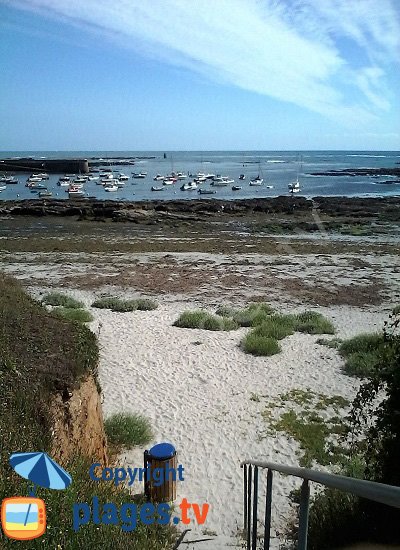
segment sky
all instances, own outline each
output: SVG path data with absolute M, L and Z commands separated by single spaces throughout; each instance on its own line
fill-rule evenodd
M 0 0 L 0 56 L 3 83 L 0 93 L 0 151 L 47 150 L 160 151 L 167 150 L 322 150 L 330 149 L 400 150 L 400 0 L 112 0 Z

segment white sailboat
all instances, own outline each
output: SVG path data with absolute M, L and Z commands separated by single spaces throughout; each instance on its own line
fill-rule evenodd
M 301 188 L 300 189 L 299 174 L 299 165 L 298 163 L 297 170 L 296 180 L 292 182 L 288 185 L 288 188 L 290 193 L 296 193 L 300 192 Z

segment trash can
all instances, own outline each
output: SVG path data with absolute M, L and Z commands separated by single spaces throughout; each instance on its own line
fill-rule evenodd
M 144 452 L 145 484 L 145 494 L 148 499 L 155 502 L 173 502 L 176 498 L 177 461 L 175 447 L 169 443 L 159 443 Z

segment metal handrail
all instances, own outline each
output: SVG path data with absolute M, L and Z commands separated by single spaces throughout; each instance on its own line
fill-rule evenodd
M 264 550 L 268 550 L 270 546 L 270 538 L 272 491 L 272 481 L 273 471 L 275 471 L 303 479 L 300 496 L 298 550 L 307 550 L 308 515 L 309 507 L 309 480 L 322 485 L 394 507 L 400 508 L 400 487 L 328 473 L 310 469 L 284 465 L 271 462 L 265 462 L 253 460 L 242 461 L 241 466 L 244 470 L 244 530 L 247 536 L 247 550 L 255 550 L 257 542 L 257 518 L 258 496 L 258 468 L 268 469 L 264 530 Z M 252 492 L 252 479 L 254 480 Z

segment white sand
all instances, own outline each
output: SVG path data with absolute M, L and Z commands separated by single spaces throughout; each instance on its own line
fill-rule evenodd
M 177 302 L 160 306 L 157 311 L 120 314 L 102 310 L 93 310 L 97 320 L 92 325 L 95 331 L 101 322 L 100 338 L 101 356 L 99 376 L 104 392 L 104 413 L 106 417 L 116 412 L 139 412 L 150 418 L 155 431 L 154 442 L 171 441 L 178 451 L 178 462 L 185 467 L 185 481 L 178 484 L 178 504 L 184 496 L 191 502 L 210 503 L 210 512 L 203 527 L 191 526 L 192 531 L 186 539 L 202 537 L 203 530 L 215 532 L 218 537 L 210 542 L 195 544 L 195 548 L 226 548 L 238 542 L 234 535 L 243 522 L 241 461 L 248 458 L 298 465 L 297 443 L 283 434 L 260 438 L 265 432 L 266 424 L 261 414 L 270 398 L 294 388 L 310 389 L 316 392 L 353 398 L 359 382 L 340 373 L 341 360 L 335 351 L 315 343 L 317 336 L 295 334 L 282 341 L 283 352 L 270 358 L 258 358 L 244 354 L 237 345 L 248 329 L 229 332 L 215 332 L 176 328 L 171 325 L 183 310 L 192 308 L 193 304 Z M 322 312 L 334 321 L 340 337 L 348 337 L 360 332 L 380 329 L 386 316 L 348 307 L 320 308 Z M 289 510 L 287 498 L 291 489 L 300 486 L 297 479 L 276 475 L 274 486 L 273 528 L 281 530 Z M 122 464 L 133 467 L 142 465 L 144 447 L 128 452 L 121 457 Z M 262 396 L 260 403 L 250 399 L 252 393 Z M 263 473 L 259 485 L 263 495 L 265 488 Z M 263 518 L 264 510 L 261 502 L 259 518 Z M 135 492 L 141 491 L 143 487 L 137 486 Z M 77 293 L 80 298 L 87 293 Z

